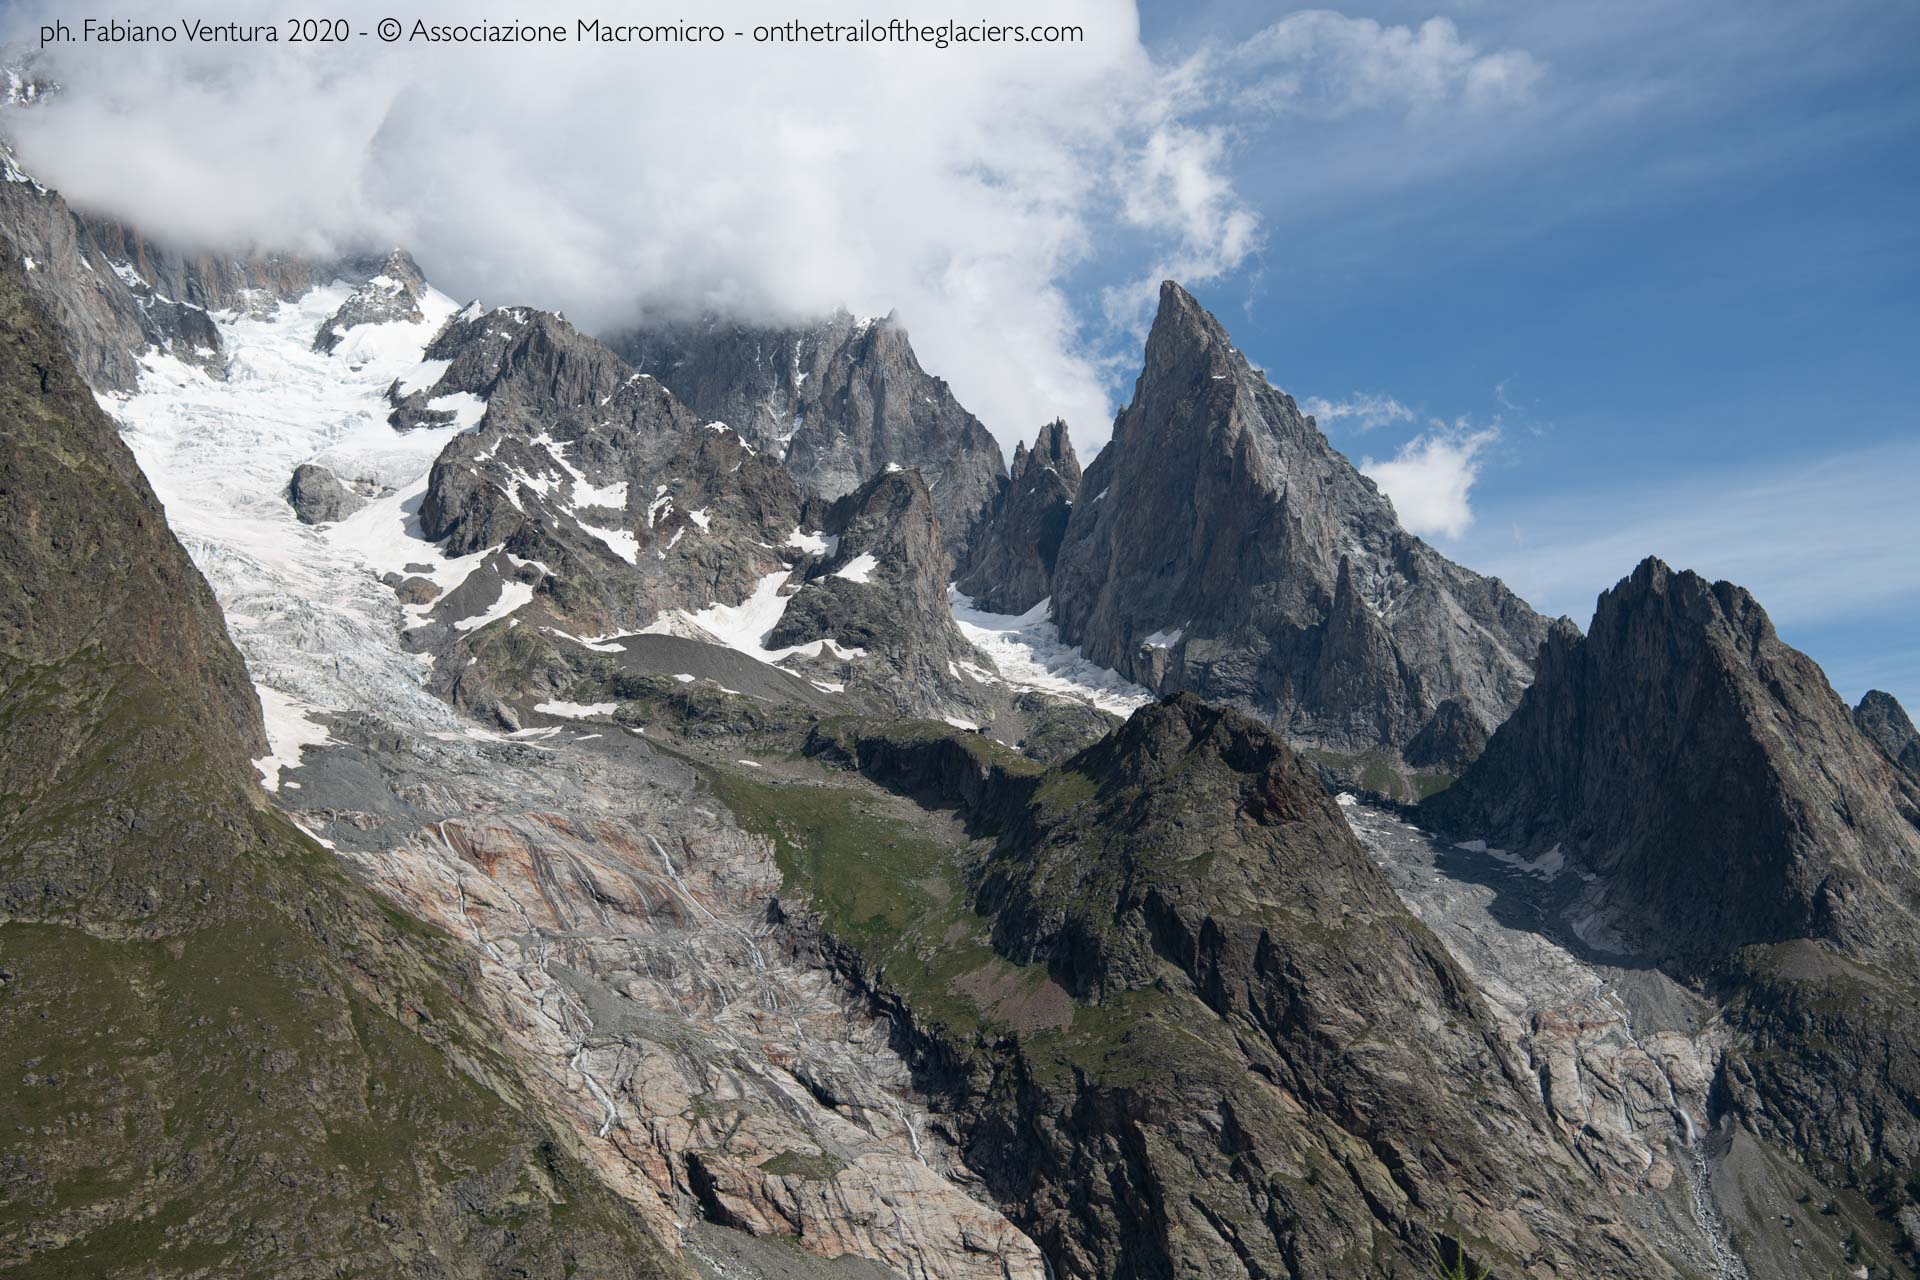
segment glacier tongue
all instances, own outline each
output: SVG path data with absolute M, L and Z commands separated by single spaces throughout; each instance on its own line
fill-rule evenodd
M 137 392 L 104 400 L 166 507 L 169 522 L 213 587 L 265 707 L 271 754 L 256 763 L 280 803 L 365 883 L 470 946 L 476 974 L 472 1010 L 498 1027 L 501 1045 L 597 1169 L 667 1239 L 698 1255 L 754 1243 L 707 1220 L 733 1221 L 828 1259 L 849 1255 L 928 1280 L 1042 1280 L 1046 1259 L 974 1187 L 949 1144 L 921 1123 L 925 1108 L 882 1023 L 850 1001 L 825 966 L 772 919 L 782 880 L 770 846 L 717 815 L 695 772 L 633 733 L 579 723 L 611 707 L 550 697 L 535 710 L 558 721 L 503 736 L 469 724 L 428 690 L 429 655 L 409 650 L 405 632 L 424 612 L 401 604 L 380 574 L 424 576 L 446 591 L 506 552 L 495 546 L 454 558 L 421 536 L 418 511 L 436 455 L 485 410 L 476 399 L 451 426 L 398 433 L 387 424 L 386 387 L 421 382 L 423 352 L 454 304 L 431 291 L 421 297 L 422 319 L 349 327 L 330 355 L 311 350 L 312 335 L 351 291 L 337 284 L 260 317 L 217 317 L 230 361 L 224 381 L 160 353 L 146 356 Z M 283 496 L 292 468 L 305 461 L 388 491 L 333 526 L 301 525 Z M 744 650 L 778 616 L 780 572 L 732 622 L 729 637 Z M 781 1154 L 839 1169 L 830 1179 L 779 1172 Z M 351 745 L 301 756 L 327 740 L 326 713 L 354 717 L 335 728 Z M 511 581 L 486 616 L 515 607 L 526 584 Z
M 272 754 L 258 762 L 270 788 L 283 767 L 298 766 L 302 748 L 327 740 L 313 713 L 377 709 L 385 718 L 436 730 L 456 729 L 457 717 L 425 689 L 428 666 L 400 644 L 401 607 L 377 574 L 411 561 L 440 566 L 445 560 L 408 525 L 428 468 L 448 439 L 471 424 L 399 434 L 386 423 L 385 389 L 397 378 L 417 377 L 425 347 L 457 305 L 432 290 L 422 298 L 422 321 L 356 326 L 329 355 L 312 350 L 312 335 L 352 291 L 336 283 L 263 316 L 230 313 L 216 317 L 230 358 L 224 381 L 159 351 L 145 355 L 137 393 L 102 398 L 165 506 L 170 524 L 216 592 L 233 636 L 261 693 Z M 353 516 L 348 530 L 315 529 L 298 523 L 283 494 L 294 466 L 317 461 L 345 479 L 396 490 Z
M 1746 1270 L 1731 1246 L 1707 1154 L 1711 1093 L 1724 1034 L 1691 994 L 1655 970 L 1617 967 L 1618 954 L 1595 949 L 1580 939 L 1565 916 L 1582 880 L 1557 851 L 1530 861 L 1487 846 L 1483 839 L 1450 844 L 1410 825 L 1401 817 L 1344 793 L 1336 798 L 1351 829 L 1387 874 L 1403 902 L 1436 934 L 1471 977 L 1497 1019 L 1512 1066 L 1536 1079 L 1541 1101 L 1577 1152 L 1619 1192 L 1618 1205 L 1658 1238 L 1673 1240 L 1699 1272 L 1728 1280 L 1746 1280 Z

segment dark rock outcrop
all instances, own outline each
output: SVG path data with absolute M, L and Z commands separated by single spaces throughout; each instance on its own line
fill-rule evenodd
M 1875 743 L 1887 757 L 1911 773 L 1920 774 L 1920 734 L 1897 700 L 1892 695 L 1879 690 L 1869 690 L 1853 710 L 1855 723 L 1867 737 Z
M 350 489 L 329 469 L 315 464 L 302 464 L 295 468 L 288 485 L 287 497 L 298 519 L 307 524 L 321 524 L 339 520 L 364 506 L 366 498 Z
M 1093 659 L 1161 692 L 1183 689 L 1246 708 L 1297 740 L 1345 753 L 1406 746 L 1451 698 L 1486 727 L 1504 720 L 1527 685 L 1546 623 L 1501 583 L 1458 567 L 1400 528 L 1388 499 L 1234 348 L 1220 324 L 1177 284 L 1165 283 L 1132 402 L 1117 418 L 1112 441 L 1086 470 L 1054 575 L 1053 612 L 1063 637 Z
M 334 351 L 349 329 L 359 325 L 422 321 L 423 316 L 418 303 L 427 286 L 421 271 L 406 252 L 396 249 L 383 259 L 327 321 L 323 322 L 315 336 L 313 349 L 327 354 Z
M 1861 732 L 1814 662 L 1780 641 L 1765 613 L 1746 590 L 1648 560 L 1601 598 L 1588 636 L 1563 621 L 1542 649 L 1538 680 L 1461 781 L 1429 802 L 1426 810 L 1441 828 L 1516 850 L 1539 850 L 1559 842 L 1570 857 L 1601 877 L 1603 906 L 1632 939 L 1657 954 L 1714 958 L 1751 944 L 1818 938 L 1858 957 L 1893 961 L 1920 956 L 1920 784 L 1891 765 Z
M 831 499 L 846 495 L 891 466 L 918 469 L 928 482 L 950 556 L 959 557 L 975 522 L 1007 481 L 1002 453 L 988 431 L 956 401 L 945 381 L 923 371 L 897 318 L 857 319 L 842 311 L 815 323 L 786 327 L 754 327 L 716 319 L 646 326 L 613 340 L 612 345 L 640 371 L 657 378 L 702 418 L 725 422 L 763 453 L 779 460 L 809 492 Z
M 136 1273 L 310 1277 L 421 1272 L 471 1278 L 582 1273 L 635 1278 L 683 1274 L 630 1208 L 605 1189 L 573 1151 L 571 1131 L 550 1128 L 472 1006 L 472 974 L 450 940 L 379 903 L 261 798 L 248 759 L 265 751 L 258 703 L 210 592 L 167 527 L 160 505 L 11 262 L 0 266 L 0 771 L 8 801 L 0 811 L 0 1168 L 0 1270 L 27 1277 Z
M 981 609 L 1004 614 L 1022 614 L 1050 595 L 1054 571 L 1081 479 L 1081 470 L 1064 422 L 1058 420 L 1042 428 L 1031 451 L 1023 443 L 1015 449 L 1009 484 L 998 494 L 982 519 L 969 549 L 970 560 L 956 586 Z
M 778 650 L 825 641 L 803 669 L 869 690 L 885 704 L 905 714 L 927 714 L 964 700 L 968 683 L 959 673 L 959 663 L 978 663 L 979 656 L 958 632 L 945 594 L 951 571 L 928 487 L 917 471 L 884 472 L 833 504 L 823 525 L 832 550 L 806 566 L 803 582 L 768 637 L 767 647 Z M 848 663 L 836 655 L 858 650 L 860 661 Z
M 991 954 L 955 967 L 953 980 L 843 944 L 836 957 L 893 1017 L 926 1085 L 942 1098 L 971 1166 L 1065 1276 L 1348 1277 L 1427 1274 L 1434 1257 L 1459 1250 L 1496 1274 L 1642 1278 L 1678 1274 L 1641 1235 L 1606 1213 L 1607 1194 L 1560 1142 L 1529 1076 L 1506 1059 L 1491 1016 L 1444 948 L 1405 908 L 1310 771 L 1277 736 L 1251 719 L 1182 694 L 1141 711 L 1103 740 L 1045 771 L 980 738 L 934 727 L 830 722 L 815 731 L 805 750 L 931 805 L 952 805 L 989 852 L 966 873 Z M 1023 1021 L 1015 1032 L 965 1034 L 966 1007 L 986 994 Z M 916 943 L 881 932 L 888 954 Z
M 1484 751 L 1488 737 L 1488 730 L 1461 699 L 1453 698 L 1442 702 L 1426 725 L 1405 745 L 1403 755 L 1407 763 L 1417 768 L 1436 768 L 1454 773 L 1461 771 Z
M 1422 805 L 1428 822 L 1522 852 L 1558 847 L 1591 879 L 1577 911 L 1596 915 L 1604 932 L 1717 995 L 1732 1036 L 1719 1085 L 1726 1107 L 1754 1134 L 1783 1143 L 1830 1184 L 1859 1186 L 1882 1212 L 1891 1213 L 1912 1198 L 1902 1181 L 1920 1162 L 1920 858 L 1920 782 L 1885 757 L 1809 658 L 1782 642 L 1750 593 L 1648 560 L 1601 598 L 1588 636 L 1562 621 L 1543 648 L 1537 681 L 1456 784 Z

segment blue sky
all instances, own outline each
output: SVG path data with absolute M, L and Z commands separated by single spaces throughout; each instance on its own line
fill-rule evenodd
M 1648 553 L 1751 588 L 1786 638 L 1816 657 L 1848 700 L 1877 685 L 1920 708 L 1920 436 L 1920 11 L 1907 3 L 1539 5 L 1488 3 L 1346 6 L 1341 15 L 1415 28 L 1439 16 L 1477 53 L 1521 52 L 1535 75 L 1525 96 L 1494 110 L 1397 102 L 1224 118 L 1233 187 L 1261 218 L 1260 248 L 1196 290 L 1280 387 L 1338 404 L 1370 392 L 1410 411 L 1322 419 L 1333 442 L 1355 459 L 1389 460 L 1414 437 L 1478 440 L 1467 529 L 1430 538 L 1464 564 L 1500 574 L 1541 609 L 1588 621 L 1595 595 Z M 1142 6 L 1142 39 L 1161 61 L 1252 40 L 1280 16 L 1271 6 L 1222 1 Z

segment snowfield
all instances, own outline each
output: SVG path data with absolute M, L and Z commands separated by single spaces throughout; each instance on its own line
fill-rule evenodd
M 470 395 L 452 426 L 401 433 L 388 426 L 385 388 L 396 379 L 420 386 L 436 375 L 421 353 L 457 304 L 435 291 L 422 298 L 423 321 L 356 326 L 330 355 L 312 350 L 313 336 L 353 290 L 337 282 L 262 316 L 232 313 L 215 315 L 228 355 L 227 378 L 221 381 L 164 353 L 147 354 L 136 394 L 102 398 L 166 509 L 169 524 L 212 586 L 260 695 L 272 752 L 256 762 L 269 789 L 277 787 L 280 769 L 298 765 L 302 748 L 327 741 L 316 713 L 367 710 L 429 732 L 457 732 L 458 715 L 424 688 L 428 667 L 400 644 L 400 631 L 411 621 L 379 573 L 424 564 L 443 588 L 455 587 L 483 556 L 450 562 L 420 536 L 416 514 L 432 461 L 450 439 L 476 424 L 485 405 Z M 345 482 L 366 481 L 393 491 L 330 529 L 302 525 L 284 497 L 293 467 L 309 461 L 330 468 Z
M 1043 600 L 1023 615 L 992 614 L 974 608 L 972 599 L 949 587 L 948 598 L 953 615 L 965 639 L 991 659 L 1004 683 L 1083 701 L 1122 717 L 1156 700 L 1153 692 L 1084 657 L 1079 650 L 1065 644 L 1050 619 L 1050 600 Z

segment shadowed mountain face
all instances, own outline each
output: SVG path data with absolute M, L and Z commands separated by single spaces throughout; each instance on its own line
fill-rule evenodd
M 1400 528 L 1389 503 L 1232 345 L 1224 329 L 1181 288 L 1165 283 L 1132 402 L 1116 420 L 1113 440 L 1086 470 L 1054 573 L 1052 606 L 1063 637 L 1089 656 L 1160 692 L 1182 689 L 1245 707 L 1294 739 L 1343 751 L 1400 750 L 1451 700 L 1486 727 L 1504 720 L 1526 686 L 1546 623 L 1500 583 L 1458 567 Z
M 829 551 L 804 567 L 801 583 L 766 641 L 775 650 L 818 644 L 819 652 L 810 659 L 797 655 L 793 666 L 840 678 L 848 687 L 904 714 L 941 705 L 960 682 L 959 666 L 980 660 L 957 629 L 944 589 L 951 575 L 930 493 L 918 471 L 883 472 L 831 505 L 822 524 Z M 859 657 L 847 664 L 837 654 L 858 653 Z
M 1544 1114 L 1534 1081 L 1507 1059 L 1487 1009 L 1437 939 L 1407 911 L 1307 767 L 1271 730 L 1185 693 L 1142 710 L 1101 741 L 1045 772 L 966 734 L 835 721 L 816 729 L 807 751 L 928 803 L 954 805 L 991 850 L 966 873 L 992 952 L 949 982 L 844 956 L 894 1015 L 930 1088 L 947 1099 L 972 1165 L 1066 1275 L 1115 1277 L 1423 1275 L 1435 1249 L 1460 1240 L 1497 1274 L 1645 1277 L 1676 1275 L 1648 1242 L 1606 1213 L 1598 1182 L 1568 1151 Z M 992 1001 L 1017 1033 L 967 1036 L 954 1010 Z
M 1428 803 L 1434 818 L 1447 829 L 1520 850 L 1557 844 L 1604 879 L 1604 904 L 1626 936 L 1658 953 L 1711 958 L 1748 944 L 1818 937 L 1857 957 L 1906 963 L 1920 937 L 1920 783 L 1889 765 L 1809 658 L 1781 642 L 1754 597 L 1732 583 L 1713 583 L 1650 559 L 1600 599 L 1589 635 L 1558 625 L 1543 649 L 1538 681 L 1460 782 Z
M 1853 711 L 1855 723 L 1888 757 L 1911 773 L 1920 774 L 1920 734 L 1897 700 L 1891 695 L 1879 690 L 1870 690 Z
M 724 421 L 758 449 L 781 462 L 809 492 L 832 500 L 893 467 L 918 469 L 928 482 L 949 556 L 959 557 L 976 521 L 1007 481 L 1000 448 L 986 429 L 956 401 L 945 381 L 923 371 L 897 319 L 856 319 L 843 311 L 814 324 L 789 327 L 751 327 L 713 319 L 639 329 L 611 342 L 639 371 L 656 378 L 704 419 Z
M 1831 1185 L 1856 1186 L 1888 1217 L 1917 1214 L 1905 1171 L 1920 1164 L 1920 882 L 1920 785 L 1862 730 L 1811 659 L 1780 642 L 1763 610 L 1745 590 L 1648 560 L 1601 598 L 1589 636 L 1559 625 L 1543 651 L 1538 680 L 1461 780 L 1423 807 L 1441 828 L 1521 851 L 1559 848 L 1591 877 L 1582 905 L 1590 934 L 1659 961 L 1718 995 L 1733 1033 L 1719 1083 L 1723 1104 L 1753 1134 L 1780 1142 Z
M 1022 614 L 1050 595 L 1052 579 L 1081 479 L 1081 469 L 1063 420 L 1043 426 L 1031 451 L 1023 443 L 1016 448 L 1009 483 L 997 496 L 984 516 L 969 551 L 970 560 L 956 586 L 980 608 L 997 613 Z
M 430 1271 L 452 1277 L 681 1274 L 641 1224 L 535 1115 L 525 1091 L 465 1004 L 471 973 L 445 936 L 382 907 L 344 878 L 333 859 L 262 801 L 247 759 L 265 752 L 257 701 L 208 589 L 168 530 L 157 500 L 11 263 L 0 272 L 0 791 L 0 1075 L 0 1270 L 25 1277 L 118 1273 L 309 1277 Z

